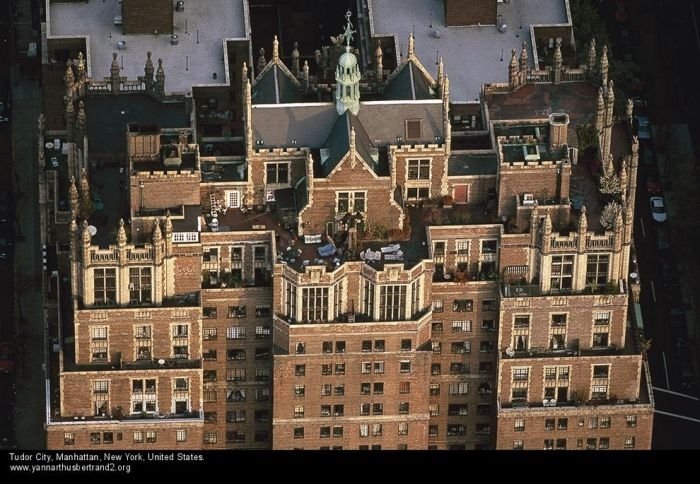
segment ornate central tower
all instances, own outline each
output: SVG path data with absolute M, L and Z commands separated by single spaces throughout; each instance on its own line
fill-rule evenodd
M 336 83 L 336 108 L 339 115 L 343 114 L 347 109 L 355 115 L 359 110 L 359 101 L 360 97 L 359 82 L 361 77 L 357 57 L 352 53 L 350 44 L 354 33 L 353 26 L 350 20 L 351 14 L 349 10 L 346 14 L 347 22 L 343 36 L 346 43 L 346 52 L 340 56 L 335 75 Z

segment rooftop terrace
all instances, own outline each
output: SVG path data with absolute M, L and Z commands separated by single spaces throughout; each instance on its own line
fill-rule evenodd
M 121 75 L 133 80 L 142 75 L 147 51 L 152 51 L 154 59 L 162 58 L 166 77 L 165 88 L 167 93 L 189 93 L 193 85 L 221 84 L 226 82 L 223 45 L 223 39 L 238 39 L 247 37 L 246 15 L 243 0 L 199 0 L 186 2 L 185 12 L 175 12 L 173 3 L 174 33 L 178 35 L 178 45 L 172 45 L 170 34 L 159 34 L 123 35 L 122 26 L 114 25 L 115 17 L 122 16 L 121 1 L 113 0 L 72 3 L 55 3 L 51 0 L 46 0 L 47 38 L 64 37 L 87 37 L 88 76 L 101 80 L 108 76 L 113 52 L 119 52 L 122 68 Z
M 443 0 L 368 0 L 371 10 L 372 36 L 395 35 L 401 52 L 405 55 L 409 33 L 414 30 L 416 54 L 433 76 L 437 73 L 436 56 L 444 57 L 445 73 L 450 77 L 450 93 L 452 102 L 460 103 L 478 101 L 482 83 L 507 82 L 511 48 L 519 49 L 523 41 L 527 42 L 531 66 L 533 62 L 531 39 L 529 26 L 540 24 L 565 24 L 568 20 L 565 0 L 519 0 L 498 4 L 498 12 L 508 29 L 501 33 L 495 25 L 460 27 L 445 27 Z M 433 34 L 439 30 L 439 37 Z

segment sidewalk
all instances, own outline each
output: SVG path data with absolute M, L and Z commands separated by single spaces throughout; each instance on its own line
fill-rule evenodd
M 44 323 L 42 289 L 42 266 L 40 241 L 37 170 L 37 119 L 41 109 L 41 91 L 36 81 L 26 80 L 14 66 L 12 72 L 13 89 L 12 94 L 12 134 L 14 146 L 14 160 L 18 183 L 16 190 L 16 213 L 24 240 L 16 242 L 15 257 L 15 285 L 18 304 L 16 313 L 17 339 L 20 350 L 20 357 L 17 368 L 16 425 L 17 447 L 23 449 L 45 449 L 45 428 Z

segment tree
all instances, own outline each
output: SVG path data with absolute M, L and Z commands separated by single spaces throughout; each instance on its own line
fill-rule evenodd
M 607 204 L 603 209 L 600 216 L 600 222 L 603 227 L 607 230 L 613 229 L 618 212 L 622 209 L 620 204 L 614 201 Z
M 618 195 L 621 191 L 620 180 L 613 170 L 610 170 L 609 173 L 601 175 L 599 182 L 599 190 L 602 194 L 611 195 Z

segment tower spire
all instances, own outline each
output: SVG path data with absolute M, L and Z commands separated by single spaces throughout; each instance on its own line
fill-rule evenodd
M 153 88 L 154 82 L 154 71 L 155 71 L 152 59 L 151 60 L 152 53 L 149 51 L 147 51 L 147 57 L 144 69 L 145 77 L 145 82 L 147 91 L 149 91 Z
M 272 61 L 274 62 L 278 62 L 279 60 L 279 42 L 277 38 L 277 35 L 274 35 L 272 46 Z
M 348 10 L 345 16 L 347 23 L 343 34 L 346 42 L 346 52 L 341 55 L 339 59 L 335 74 L 336 86 L 336 92 L 335 96 L 337 113 L 341 115 L 347 110 L 356 115 L 360 106 L 360 95 L 359 84 L 361 76 L 357 58 L 352 52 L 350 44 L 354 32 L 350 18 L 352 13 Z
M 608 81 L 608 73 L 609 63 L 607 54 L 608 50 L 607 46 L 603 46 L 603 48 L 600 60 L 600 77 L 602 86 L 606 85 Z
M 165 76 L 162 59 L 160 57 L 158 60 L 158 67 L 156 73 L 156 94 L 161 98 L 164 94 L 164 90 Z
M 514 90 L 519 84 L 519 78 L 518 80 L 519 70 L 518 61 L 516 57 L 516 49 L 512 49 L 511 56 L 511 60 L 509 64 L 509 87 Z

